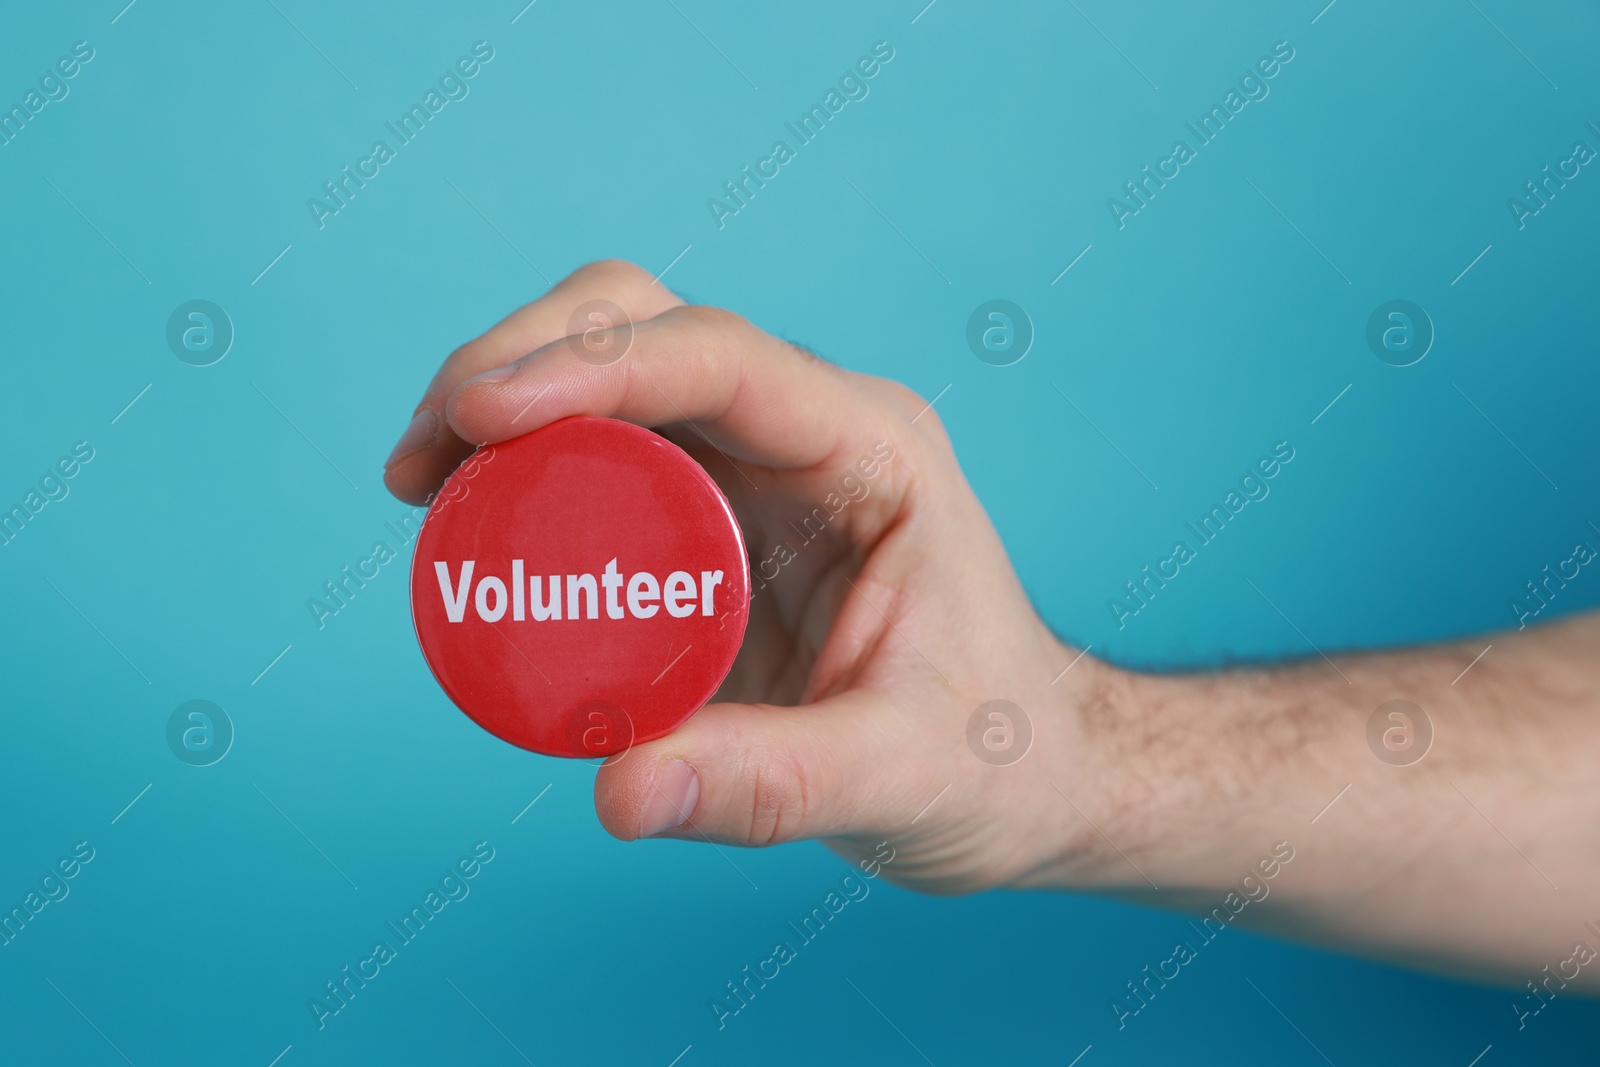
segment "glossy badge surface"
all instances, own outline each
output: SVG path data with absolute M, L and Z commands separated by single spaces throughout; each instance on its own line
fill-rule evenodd
M 423 655 L 449 698 L 479 725 L 512 744 L 551 756 L 587 757 L 611 755 L 671 731 L 707 702 L 732 667 L 748 618 L 749 571 L 742 535 L 725 497 L 705 470 L 677 446 L 644 428 L 609 419 L 573 416 L 513 440 L 481 449 L 450 477 L 431 506 L 417 541 L 411 576 L 412 614 Z

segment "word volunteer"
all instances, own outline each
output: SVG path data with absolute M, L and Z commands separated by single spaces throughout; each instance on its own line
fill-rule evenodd
M 700 571 L 698 588 L 693 574 L 680 570 L 671 572 L 662 583 L 649 571 L 640 571 L 624 578 L 614 557 L 601 573 L 598 585 L 604 588 L 606 617 L 615 620 L 626 618 L 620 595 L 626 585 L 626 613 L 637 619 L 650 619 L 664 607 L 672 618 L 686 618 L 698 612 L 706 617 L 714 614 L 714 593 L 725 577 L 723 570 Z M 479 577 L 471 599 L 478 618 L 487 623 L 499 622 L 509 610 L 513 621 L 558 621 L 564 617 L 560 575 L 549 575 L 549 599 L 546 603 L 542 575 L 525 576 L 525 560 L 512 559 L 509 598 L 506 582 L 494 575 Z M 457 624 L 464 620 L 476 562 L 468 559 L 461 564 L 458 580 L 452 581 L 448 562 L 436 561 L 434 566 L 448 622 Z M 566 619 L 577 620 L 582 606 L 586 619 L 599 618 L 599 591 L 595 574 L 566 574 Z

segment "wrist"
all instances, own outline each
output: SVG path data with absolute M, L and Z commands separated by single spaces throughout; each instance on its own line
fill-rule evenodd
M 1141 871 L 1148 870 L 1151 851 L 1160 846 L 1153 835 L 1159 821 L 1148 817 L 1150 806 L 1149 783 L 1133 755 L 1142 747 L 1137 740 L 1146 728 L 1141 713 L 1150 706 L 1144 694 L 1149 677 L 1085 655 L 1068 677 L 1077 676 L 1061 695 L 1063 718 L 1070 726 L 1072 754 L 1044 772 L 1049 775 L 1043 802 L 1059 809 L 1062 827 L 1046 881 L 1040 887 L 1076 890 L 1109 891 L 1151 889 L 1151 883 Z
M 1022 835 L 1033 843 L 1034 862 L 1010 873 L 1005 884 L 1015 889 L 1118 890 L 1130 879 L 1149 889 L 1124 854 L 1132 841 L 1131 827 L 1126 826 L 1129 770 L 1123 763 L 1134 725 L 1133 712 L 1140 706 L 1143 677 L 1052 641 L 1056 648 L 1047 659 L 1059 673 L 1042 698 L 1046 713 L 1039 724 L 1034 753 L 1027 758 L 1027 807 L 1034 813 Z M 1139 828 L 1137 849 L 1148 848 L 1143 827 Z
M 1128 670 L 1086 657 L 1072 673 L 1090 668 L 1064 697 L 1077 750 L 1059 765 L 1042 794 L 1063 812 L 1054 858 L 1037 887 L 1092 891 L 1136 898 L 1161 893 L 1164 903 L 1180 903 L 1186 891 L 1204 895 L 1234 883 L 1288 834 L 1283 812 L 1309 805 L 1326 790 L 1317 769 L 1330 757 L 1331 730 L 1345 717 L 1332 705 L 1346 694 L 1327 692 L 1309 676 L 1288 681 L 1266 671 L 1227 671 L 1202 675 L 1162 675 Z

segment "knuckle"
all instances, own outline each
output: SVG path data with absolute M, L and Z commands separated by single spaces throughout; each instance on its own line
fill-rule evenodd
M 465 365 L 471 365 L 476 362 L 485 351 L 487 347 L 482 337 L 478 337 L 457 346 L 450 354 L 445 361 L 446 366 L 455 367 Z
M 710 330 L 719 331 L 743 330 L 749 328 L 749 323 L 741 316 L 731 311 L 713 306 L 688 304 L 673 309 L 668 313 Z
M 653 280 L 651 275 L 641 267 L 629 261 L 621 259 L 603 259 L 590 262 L 579 267 L 569 275 L 569 280 L 595 283 L 602 286 L 633 288 L 649 283 Z
M 454 391 L 461 381 L 492 367 L 494 348 L 481 336 L 457 346 L 445 359 L 431 381 L 425 397 L 441 399 Z
M 946 430 L 936 408 L 921 394 L 897 381 L 883 378 L 869 378 L 871 392 L 888 413 L 907 423 L 914 421 L 913 429 L 923 431 L 935 441 L 947 441 Z
M 912 429 L 923 431 L 922 438 L 927 455 L 947 459 L 953 458 L 953 448 L 948 431 L 936 407 L 916 393 L 911 393 L 915 405 L 907 417 L 917 419 Z
M 811 818 L 813 790 L 808 771 L 802 761 L 790 754 L 767 752 L 759 755 L 753 768 L 749 824 L 746 839 L 753 846 L 767 846 L 790 840 L 802 835 Z
M 909 387 L 897 381 L 883 380 L 887 400 L 897 412 L 902 412 L 909 417 L 916 415 L 927 403 L 927 399 Z

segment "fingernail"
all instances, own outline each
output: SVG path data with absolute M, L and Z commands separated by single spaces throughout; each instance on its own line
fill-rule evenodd
M 424 408 L 418 411 L 399 439 L 385 463 L 385 470 L 403 458 L 433 443 L 437 434 L 438 422 L 437 417 L 432 410 Z
M 677 828 L 686 822 L 698 803 L 700 788 L 697 774 L 691 766 L 680 760 L 673 760 L 659 770 L 650 796 L 645 806 L 641 824 L 641 836 L 649 837 Z
M 502 382 L 516 374 L 521 368 L 521 362 L 514 362 L 481 374 L 470 379 L 463 384 L 462 388 L 469 386 Z

